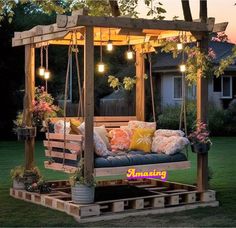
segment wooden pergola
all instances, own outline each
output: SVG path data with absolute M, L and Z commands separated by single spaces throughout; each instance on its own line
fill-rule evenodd
M 39 25 L 28 31 L 20 32 L 15 32 L 12 42 L 12 46 L 25 46 L 25 82 L 24 113 L 27 126 L 32 126 L 32 100 L 34 100 L 35 76 L 35 49 L 45 45 L 69 45 L 74 43 L 73 36 L 76 36 L 77 45 L 84 45 L 84 80 L 85 90 L 84 95 L 85 127 L 84 144 L 85 174 L 87 179 L 91 179 L 94 171 L 93 125 L 94 113 L 94 46 L 106 45 L 109 40 L 113 41 L 113 45 L 120 46 L 129 44 L 132 45 L 136 53 L 136 75 L 137 79 L 136 88 L 136 116 L 138 120 L 145 120 L 145 100 L 144 77 L 144 61 L 143 52 L 151 52 L 159 45 L 159 40 L 165 38 L 178 35 L 180 31 L 185 31 L 189 37 L 193 35 L 197 41 L 202 51 L 205 52 L 207 48 L 207 38 L 209 33 L 225 30 L 226 24 L 214 24 L 214 17 L 206 21 L 199 22 L 175 21 L 165 21 L 142 19 L 133 19 L 125 17 L 96 17 L 84 15 L 75 11 L 71 16 L 59 15 L 58 14 L 56 24 L 48 25 Z M 207 88 L 207 80 L 203 76 L 200 68 L 197 80 L 197 119 L 206 122 L 207 116 L 207 99 L 208 95 Z M 207 180 L 208 154 L 198 154 L 198 178 L 197 182 L 198 186 L 198 190 L 202 192 L 207 190 Z M 25 141 L 25 149 L 26 169 L 30 169 L 33 165 L 34 161 L 34 138 Z

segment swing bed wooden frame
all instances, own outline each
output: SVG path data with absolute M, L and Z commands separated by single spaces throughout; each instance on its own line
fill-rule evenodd
M 75 32 L 77 39 L 78 45 L 84 45 L 84 111 L 85 133 L 83 136 L 67 136 L 68 140 L 78 141 L 81 145 L 73 145 L 68 142 L 68 149 L 81 149 L 82 139 L 84 142 L 84 168 L 85 178 L 90 179 L 94 176 L 120 175 L 126 173 L 129 167 L 94 168 L 93 126 L 98 125 L 105 124 L 106 127 L 114 128 L 126 124 L 130 119 L 145 120 L 145 96 L 144 63 L 143 53 L 147 53 L 153 51 L 155 47 L 160 46 L 158 39 L 174 36 L 178 35 L 180 31 L 186 31 L 189 36 L 192 33 L 197 40 L 202 51 L 206 51 L 207 35 L 209 32 L 216 31 L 215 32 L 224 30 L 226 26 L 219 25 L 214 23 L 214 18 L 201 22 L 171 21 L 164 21 L 141 19 L 134 19 L 123 17 L 95 17 L 76 12 L 71 14 L 73 16 L 57 15 L 57 24 L 47 25 L 39 25 L 28 31 L 20 32 L 15 32 L 12 45 L 15 46 L 25 46 L 25 84 L 24 113 L 27 126 L 32 126 L 32 100 L 34 100 L 35 76 L 35 49 L 45 45 L 69 45 L 71 42 L 71 34 Z M 218 202 L 215 199 L 214 191 L 208 190 L 207 181 L 208 176 L 207 172 L 208 154 L 198 154 L 197 171 L 197 186 L 189 186 L 181 184 L 165 182 L 161 184 L 155 180 L 141 180 L 131 182 L 138 185 L 143 188 L 158 192 L 163 188 L 168 188 L 166 192 L 147 201 L 145 197 L 110 201 L 84 206 L 74 204 L 70 201 L 61 199 L 68 198 L 68 191 L 61 191 L 68 188 L 67 182 L 53 182 L 55 187 L 54 191 L 55 195 L 44 195 L 29 193 L 23 191 L 11 189 L 11 194 L 13 197 L 40 204 L 58 210 L 64 211 L 80 220 L 84 218 L 91 220 L 90 216 L 97 216 L 101 219 L 117 218 L 127 216 L 127 212 L 126 208 L 131 208 L 137 210 L 142 214 L 147 214 L 147 210 L 151 213 L 162 213 L 194 208 L 183 206 L 180 199 L 186 199 L 185 204 L 191 204 L 196 203 L 197 206 L 217 206 Z M 127 36 L 136 53 L 136 75 L 137 79 L 136 88 L 136 117 L 94 117 L 94 46 L 102 44 L 106 45 L 109 39 L 117 46 L 127 45 Z M 200 68 L 197 80 L 197 120 L 206 121 L 207 97 L 207 80 L 203 76 Z M 139 171 L 146 171 L 155 169 L 158 170 L 183 169 L 191 167 L 189 161 L 178 162 L 149 165 L 135 166 Z M 27 170 L 34 166 L 34 155 L 35 139 L 32 138 L 25 141 L 25 166 Z M 64 142 L 64 136 L 57 134 L 47 134 L 52 142 L 61 147 Z M 124 212 L 117 217 L 101 217 L 106 204 L 111 213 Z M 57 165 L 46 162 L 44 166 L 57 170 L 66 169 Z M 98 184 L 102 186 L 122 183 L 115 181 L 103 181 Z M 175 205 L 183 208 L 181 209 L 168 209 L 166 207 Z M 66 156 L 76 159 L 74 154 L 66 154 Z M 183 190 L 187 194 L 185 198 L 181 198 Z M 100 40 L 100 27 L 103 32 L 102 40 Z M 44 144 L 48 148 L 50 146 L 45 139 Z M 74 171 L 68 166 L 67 172 Z M 151 211 L 154 208 L 162 208 L 159 210 Z M 62 156 L 55 152 L 54 156 Z M 47 149 L 45 154 L 50 155 Z M 141 211 L 146 208 L 146 212 Z

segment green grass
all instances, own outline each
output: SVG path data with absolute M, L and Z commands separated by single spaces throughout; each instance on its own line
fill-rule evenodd
M 222 137 L 213 139 L 213 146 L 209 154 L 209 164 L 213 170 L 214 174 L 211 183 L 211 189 L 217 190 L 217 198 L 220 202 L 220 207 L 214 208 L 201 208 L 178 213 L 159 215 L 153 215 L 142 217 L 133 217 L 110 221 L 85 224 L 78 224 L 82 227 L 92 226 L 109 227 L 114 226 L 119 227 L 124 225 L 133 227 L 142 226 L 148 227 L 159 226 L 169 226 L 173 227 L 180 226 L 216 226 L 220 227 L 225 226 L 236 226 L 236 141 L 236 137 L 230 137 L 226 138 Z M 79 226 L 72 217 L 60 212 L 56 211 L 40 206 L 14 199 L 9 196 L 9 189 L 11 182 L 9 175 L 10 169 L 19 164 L 23 164 L 24 160 L 24 144 L 17 142 L 0 142 L 0 226 L 51 226 Z M 170 181 L 174 181 L 191 184 L 196 183 L 196 155 L 189 152 L 189 158 L 192 162 L 192 168 L 184 171 L 172 171 L 168 173 Z M 35 154 L 37 165 L 46 179 L 63 179 L 67 178 L 67 174 L 44 169 L 43 162 L 45 160 L 43 147 L 41 142 L 37 142 Z

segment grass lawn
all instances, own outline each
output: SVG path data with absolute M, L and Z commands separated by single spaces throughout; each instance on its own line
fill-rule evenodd
M 152 215 L 144 217 L 133 217 L 110 221 L 85 224 L 78 224 L 82 227 L 95 226 L 105 226 L 109 227 L 114 226 L 118 227 L 125 226 L 135 227 L 140 226 L 150 227 L 157 226 L 169 226 L 173 227 L 180 226 L 230 226 L 236 226 L 236 141 L 236 137 L 222 137 L 213 139 L 213 146 L 209 155 L 209 164 L 213 171 L 213 178 L 211 182 L 211 189 L 217 190 L 217 198 L 220 202 L 220 207 L 216 208 L 203 208 L 170 214 L 162 215 Z M 11 182 L 9 175 L 10 169 L 17 165 L 22 164 L 24 160 L 24 147 L 22 143 L 16 142 L 0 142 L 0 226 L 25 226 L 29 227 L 34 226 L 78 226 L 74 219 L 66 214 L 40 206 L 14 199 L 9 196 L 9 189 Z M 192 162 L 192 168 L 184 171 L 172 171 L 168 173 L 169 180 L 191 184 L 196 183 L 196 155 L 189 152 L 189 158 Z M 67 174 L 44 169 L 43 162 L 45 160 L 42 142 L 37 142 L 35 154 L 37 165 L 46 179 L 63 179 L 67 178 Z

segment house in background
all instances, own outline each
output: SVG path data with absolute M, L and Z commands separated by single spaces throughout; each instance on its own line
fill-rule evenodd
M 152 58 L 153 62 L 153 74 L 156 78 L 157 91 L 159 99 L 160 99 L 161 107 L 162 108 L 168 105 L 177 105 L 181 103 L 182 97 L 182 79 L 181 74 L 179 70 L 179 66 L 181 63 L 181 57 L 174 59 L 170 53 L 159 52 Z M 214 76 L 209 79 L 208 84 L 208 99 L 209 103 L 217 107 L 222 108 L 227 108 L 230 102 L 234 99 L 236 99 L 236 60 L 233 65 L 231 65 L 226 69 L 224 74 L 218 78 Z M 225 42 L 220 42 L 210 41 L 209 44 L 209 48 L 212 48 L 216 55 L 216 57 L 213 61 L 215 65 L 219 64 L 220 60 L 230 55 L 231 55 L 234 44 L 229 43 Z M 194 100 L 196 97 L 196 85 L 187 86 L 186 92 L 189 100 Z

